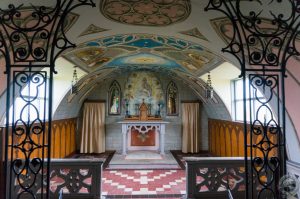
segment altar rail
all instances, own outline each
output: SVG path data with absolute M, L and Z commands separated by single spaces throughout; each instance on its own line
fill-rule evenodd
M 81 199 L 101 199 L 101 185 L 102 167 L 103 161 L 98 159 L 51 159 L 50 182 L 50 198 L 59 198 L 60 192 L 62 192 L 62 199 L 74 199 L 76 198 Z M 12 194 L 12 198 L 18 198 L 14 194 L 18 193 L 19 187 L 17 186 Z M 38 192 L 41 188 L 40 183 L 36 183 L 37 186 L 33 188 Z M 27 195 L 21 198 L 27 199 Z M 30 195 L 28 198 L 32 198 Z
M 245 190 L 245 179 L 244 158 L 242 157 L 229 158 L 225 157 L 198 157 L 194 158 L 186 158 L 186 188 L 187 198 L 212 198 L 221 199 L 228 198 L 228 189 L 231 191 L 233 198 L 244 198 Z
M 209 141 L 209 151 L 213 156 L 224 157 L 244 157 L 244 123 L 229 121 L 209 119 L 208 123 Z M 263 135 L 252 135 L 252 142 L 257 143 L 263 140 Z M 262 152 L 258 149 L 253 148 L 253 155 L 254 157 L 258 156 L 262 156 Z M 271 137 L 270 140 L 275 143 L 277 142 L 276 135 L 267 135 Z M 269 156 L 276 156 L 276 149 L 270 151 Z M 247 135 L 249 143 L 250 132 L 249 129 L 251 128 L 249 124 Z M 248 156 L 250 156 L 250 150 L 248 150 Z
M 64 158 L 76 152 L 76 132 L 77 118 L 70 118 L 72 119 L 67 119 L 52 121 L 51 136 L 51 158 Z M 32 134 L 31 137 L 35 143 L 41 143 L 43 138 L 42 136 L 38 135 Z M 23 159 L 24 158 L 24 154 L 20 151 L 15 150 L 13 154 L 14 158 L 19 158 Z M 31 156 L 32 157 L 42 157 L 42 149 L 38 149 L 34 151 L 33 152 Z M 46 143 L 49 141 L 47 141 L 48 135 L 48 123 L 46 123 L 45 133 Z M 14 136 L 15 140 L 14 139 L 14 143 L 19 143 L 22 138 L 24 137 L 20 137 Z M 9 144 L 11 144 L 11 130 L 10 128 L 9 139 Z M 10 157 L 11 150 L 9 149 L 8 154 L 9 159 Z M 4 127 L 2 134 L 6 132 Z M 47 151 L 45 151 L 45 157 L 47 157 Z M 3 135 L 2 138 L 4 137 Z

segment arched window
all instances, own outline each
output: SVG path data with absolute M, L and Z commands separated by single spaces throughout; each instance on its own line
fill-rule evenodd
M 172 81 L 168 84 L 167 89 L 167 97 L 166 95 L 167 103 L 167 115 L 178 115 L 178 89 L 174 82 Z
M 108 100 L 108 113 L 112 115 L 119 115 L 121 112 L 121 108 L 120 104 L 121 100 L 121 89 L 119 84 L 116 80 L 114 81 L 113 81 L 109 89 Z

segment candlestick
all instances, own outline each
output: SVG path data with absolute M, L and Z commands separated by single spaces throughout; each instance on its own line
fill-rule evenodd
M 128 103 L 128 101 L 129 100 L 125 99 L 126 113 L 125 117 L 129 117 Z

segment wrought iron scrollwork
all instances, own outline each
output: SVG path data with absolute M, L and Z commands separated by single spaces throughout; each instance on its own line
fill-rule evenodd
M 5 158 L 7 165 L 5 170 L 7 191 L 5 198 L 20 198 L 24 197 L 33 198 L 49 198 L 49 167 L 50 157 L 52 98 L 53 74 L 55 70 L 54 62 L 62 52 L 68 48 L 75 47 L 75 45 L 69 41 L 65 34 L 65 25 L 67 14 L 71 12 L 74 8 L 85 5 L 95 6 L 92 0 L 57 0 L 54 7 L 38 6 L 33 6 L 30 8 L 25 8 L 23 4 L 19 6 L 11 4 L 6 8 L 0 8 L 0 52 L 5 59 L 6 63 L 7 84 L 6 121 L 6 147 Z M 49 72 L 41 71 L 44 67 L 49 68 Z M 49 126 L 46 130 L 45 125 L 47 118 Z M 18 152 L 21 152 L 21 157 L 17 157 Z M 19 113 L 15 108 L 20 107 Z M 24 21 L 30 21 L 30 23 L 24 23 Z M 42 137 L 42 139 L 36 139 L 36 137 Z M 9 109 L 12 104 L 12 110 Z M 42 103 L 38 103 L 40 99 Z M 12 126 L 10 130 L 10 122 Z
M 61 0 L 57 0 L 56 5 L 54 8 L 43 6 L 36 7 L 32 6 L 30 13 L 22 11 L 22 5 L 17 7 L 11 3 L 6 10 L 0 9 L 0 20 L 3 32 L 1 35 L 2 41 L 7 37 L 7 42 L 0 43 L 0 48 L 4 44 L 6 48 L 4 52 L 12 54 L 11 59 L 11 64 L 19 65 L 24 65 L 24 62 L 42 62 L 49 66 L 62 52 L 68 48 L 76 47 L 75 45 L 68 40 L 65 34 L 65 18 L 70 11 L 79 6 L 86 5 L 90 5 L 95 6 L 92 0 L 79 0 L 73 1 Z M 19 22 L 25 19 L 31 21 L 30 25 L 24 26 L 24 23 Z M 31 66 L 37 65 L 35 63 Z
M 250 154 L 252 170 L 250 176 L 258 176 L 252 180 L 257 182 L 255 189 L 259 191 L 257 198 L 277 198 L 276 184 L 278 183 L 278 177 L 282 168 L 281 161 L 284 161 L 284 157 L 281 157 L 279 149 L 284 149 L 284 143 L 279 141 L 282 133 L 281 128 L 278 122 L 280 118 L 276 119 L 269 104 L 273 98 L 274 93 L 279 93 L 279 75 L 271 75 L 249 74 L 249 91 L 254 87 L 254 92 L 248 94 L 258 102 L 255 107 L 250 107 L 250 111 L 255 113 L 251 119 L 250 128 L 251 135 L 260 136 L 260 139 L 254 140 L 250 138 L 248 146 L 251 152 Z M 258 88 L 265 93 L 265 98 L 260 98 Z M 258 154 L 254 155 L 251 151 L 258 150 Z M 267 119 L 266 115 L 270 116 Z M 259 117 L 263 115 L 265 117 Z
M 247 174 L 247 198 L 280 198 L 278 187 L 278 179 L 286 173 L 285 140 L 285 95 L 284 86 L 286 74 L 286 67 L 288 59 L 293 56 L 299 56 L 300 52 L 297 48 L 299 35 L 300 17 L 299 9 L 300 5 L 299 0 L 289 0 L 285 1 L 277 0 L 272 1 L 216 0 L 210 0 L 206 10 L 216 10 L 221 12 L 226 15 L 231 22 L 232 26 L 232 36 L 228 44 L 222 51 L 232 54 L 238 61 L 241 67 L 241 77 L 243 77 L 244 87 L 244 110 L 245 132 L 247 132 L 247 118 L 250 118 L 250 137 L 245 136 L 245 162 Z M 254 89 L 255 93 L 248 93 L 256 103 L 258 107 L 254 107 L 246 98 L 247 94 L 246 88 L 249 83 L 249 91 Z M 252 140 L 252 135 L 262 135 L 261 139 L 256 141 Z M 270 118 L 261 118 L 262 112 L 269 113 Z M 258 90 L 264 94 L 265 100 L 258 96 Z M 259 155 L 253 152 L 259 148 Z M 252 164 L 248 164 L 250 158 Z M 270 104 L 273 105 L 271 110 Z
M 24 104 L 20 111 L 16 114 L 16 110 L 13 110 L 12 127 L 12 142 L 9 146 L 11 149 L 11 175 L 15 177 L 16 184 L 22 189 L 18 196 L 22 198 L 29 195 L 33 197 L 39 191 L 44 192 L 45 186 L 42 186 L 41 190 L 32 190 L 36 183 L 37 179 L 43 179 L 44 163 L 43 156 L 45 155 L 47 150 L 49 150 L 47 142 L 45 140 L 46 136 L 45 127 L 45 121 L 46 117 L 45 112 L 41 115 L 36 103 L 40 92 L 44 93 L 42 106 L 45 107 L 46 99 L 45 101 L 46 93 L 46 81 L 47 73 L 43 71 L 32 72 L 24 71 L 13 71 L 13 83 L 14 81 L 13 90 L 18 92 L 21 100 L 17 102 Z M 43 136 L 43 143 L 38 143 L 35 138 L 38 136 Z M 14 151 L 19 151 L 23 154 L 19 157 L 14 157 Z M 27 85 L 28 91 L 22 92 L 22 89 Z M 42 153 L 42 157 L 36 157 L 36 153 Z M 29 98 L 28 93 L 32 94 Z M 12 101 L 15 101 L 14 96 Z M 12 108 L 15 109 L 16 105 Z M 29 91 L 33 89 L 33 92 Z

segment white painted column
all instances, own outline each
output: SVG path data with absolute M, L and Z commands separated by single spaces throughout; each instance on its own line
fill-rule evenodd
M 126 149 L 127 147 L 127 138 L 126 140 L 127 136 L 127 125 L 125 122 L 123 125 L 122 123 L 122 128 L 123 142 L 122 141 L 123 144 L 122 155 L 126 155 L 127 153 Z
M 165 124 L 161 123 L 163 124 L 160 124 L 160 154 L 163 155 L 165 154 L 164 148 L 165 140 Z

